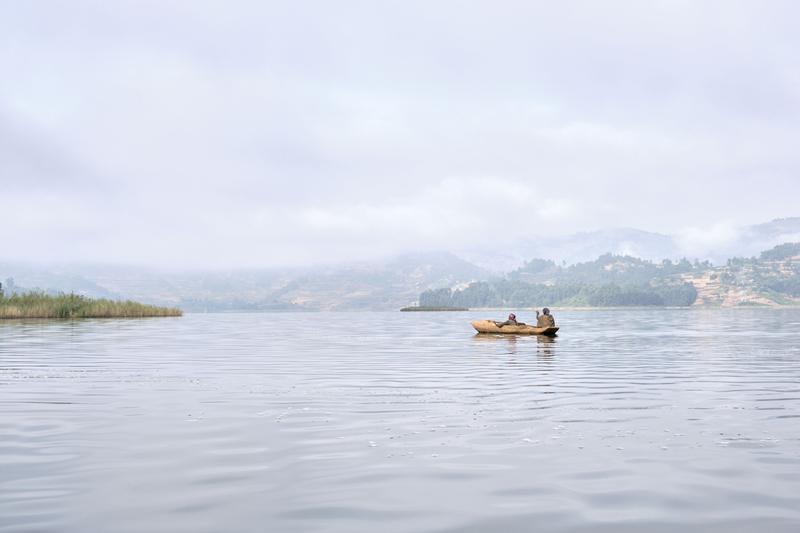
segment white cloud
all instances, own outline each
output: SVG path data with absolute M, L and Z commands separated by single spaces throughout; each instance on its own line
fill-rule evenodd
M 741 229 L 731 220 L 716 223 L 707 227 L 684 227 L 676 236 L 676 241 L 682 254 L 691 257 L 700 257 L 711 252 L 722 252 L 734 245 L 741 235 Z
M 0 169 L 0 193 L 23 195 L 34 205 L 77 205 L 81 217 L 43 215 L 33 220 L 12 209 L 0 214 L 5 232 L 15 234 L 14 257 L 165 262 L 280 263 L 444 247 L 534 230 L 561 233 L 617 226 L 679 233 L 687 251 L 726 244 L 731 227 L 797 214 L 800 112 L 795 51 L 800 41 L 793 24 L 800 8 L 787 1 L 757 7 L 747 2 L 583 5 L 581 10 L 549 3 L 508 2 L 503 9 L 482 4 L 405 2 L 396 4 L 318 3 L 302 14 L 282 3 L 237 1 L 221 6 L 209 3 L 82 2 L 49 6 L 46 14 L 29 2 L 6 7 L 0 25 L 0 142 Z M 62 244 L 65 233 L 81 244 L 80 250 Z

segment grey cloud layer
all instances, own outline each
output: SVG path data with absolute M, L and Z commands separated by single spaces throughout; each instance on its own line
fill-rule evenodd
M 373 3 L 323 2 L 124 2 L 4 3 L 0 23 L 0 178 L 4 199 L 5 254 L 14 259 L 130 261 L 179 265 L 262 265 L 348 259 L 405 250 L 456 247 L 482 240 L 513 239 L 513 232 L 566 232 L 625 225 L 686 235 L 687 242 L 728 235 L 731 226 L 798 214 L 800 156 L 795 148 L 800 106 L 800 68 L 795 24 L 800 10 L 791 2 L 565 2 L 554 8 L 550 2 L 377 2 Z

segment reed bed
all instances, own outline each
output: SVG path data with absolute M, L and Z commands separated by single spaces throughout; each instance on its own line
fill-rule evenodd
M 117 301 L 105 299 L 92 299 L 78 294 L 61 294 L 57 296 L 53 296 L 42 293 L 32 292 L 33 293 L 15 294 L 5 297 L 0 296 L 0 319 L 43 318 L 66 319 L 89 318 L 133 318 L 182 316 L 182 311 L 177 308 L 159 307 L 131 301 Z

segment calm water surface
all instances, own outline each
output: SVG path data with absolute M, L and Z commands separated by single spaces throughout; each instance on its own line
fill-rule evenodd
M 616 310 L 557 312 L 563 333 L 556 339 L 475 337 L 467 322 L 488 313 L 282 314 L 188 315 L 179 319 L 0 322 L 0 532 L 75 532 L 514 531 L 721 531 L 800 532 L 800 310 Z

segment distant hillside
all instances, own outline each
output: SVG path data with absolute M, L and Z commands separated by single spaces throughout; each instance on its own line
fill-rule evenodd
M 144 268 L 104 265 L 55 265 L 48 267 L 18 263 L 0 263 L 0 279 L 13 278 L 16 286 L 22 289 L 38 291 L 53 295 L 63 292 L 79 294 L 92 298 L 131 299 L 157 305 L 179 306 L 185 309 L 197 310 L 214 309 L 246 309 L 254 302 L 263 300 L 291 279 L 291 274 L 284 271 L 273 270 L 224 272 L 176 272 Z
M 791 217 L 787 218 L 776 219 L 770 222 L 756 225 L 746 228 L 744 237 L 749 240 L 752 239 L 762 239 L 766 241 L 773 241 L 777 239 L 783 241 L 800 241 L 800 217 Z
M 513 246 L 489 247 L 458 252 L 460 256 L 488 270 L 499 272 L 507 272 L 517 268 L 532 257 L 547 259 L 559 263 L 571 264 L 590 261 L 603 254 L 625 255 L 653 260 L 658 260 L 680 256 L 674 237 L 630 228 L 620 228 L 589 232 L 579 233 L 563 237 L 554 237 L 547 235 L 522 235 Z
M 698 293 L 692 284 L 682 279 L 682 275 L 707 269 L 711 264 L 691 263 L 687 261 L 654 263 L 634 257 L 606 254 L 593 261 L 567 266 L 560 266 L 549 260 L 538 259 L 530 261 L 500 280 L 477 282 L 458 290 L 443 289 L 426 291 L 420 295 L 420 305 L 427 306 L 505 307 L 580 306 L 689 306 L 695 302 Z
M 307 308 L 329 310 L 384 309 L 397 309 L 415 302 L 419 293 L 430 288 L 452 287 L 488 277 L 490 273 L 448 253 L 406 255 L 381 263 L 370 263 L 326 268 L 307 273 L 292 280 L 272 295 L 274 299 Z
M 72 292 L 95 298 L 130 299 L 160 305 L 178 306 L 187 311 L 294 311 L 380 309 L 393 310 L 415 303 L 420 292 L 430 288 L 455 287 L 491 277 L 490 273 L 448 253 L 406 254 L 383 261 L 297 269 L 272 269 L 225 272 L 170 272 L 129 267 L 87 266 L 58 267 L 51 270 L 20 264 L 0 264 L 0 280 L 13 275 L 17 286 L 49 293 Z
M 545 235 L 533 235 L 521 233 L 514 245 L 488 246 L 459 251 L 458 255 L 475 264 L 493 272 L 508 272 L 517 268 L 530 258 L 534 257 L 551 260 L 559 264 L 571 264 L 591 261 L 600 256 L 609 253 L 614 255 L 629 256 L 656 261 L 665 259 L 678 260 L 684 257 L 695 258 L 721 264 L 731 257 L 748 257 L 756 255 L 761 251 L 782 243 L 800 241 L 800 217 L 773 220 L 766 223 L 731 230 L 731 234 L 716 241 L 710 239 L 703 244 L 691 242 L 685 236 L 660 234 L 629 228 L 621 228 L 581 233 L 560 237 Z
M 714 267 L 710 262 L 664 261 L 657 263 L 628 256 L 604 255 L 596 260 L 563 267 L 545 259 L 531 260 L 502 279 L 477 282 L 461 289 L 428 290 L 420 295 L 420 306 L 506 307 L 579 306 L 679 306 L 702 305 L 728 306 L 751 305 L 800 305 L 800 243 L 788 243 L 764 252 L 757 258 L 729 260 L 726 266 Z
M 800 218 L 788 218 L 741 229 L 734 238 L 726 240 L 724 246 L 742 253 L 715 257 L 715 266 L 706 262 L 687 261 L 678 255 L 678 241 L 673 237 L 631 229 L 621 229 L 579 234 L 564 238 L 522 237 L 512 246 L 505 246 L 473 256 L 478 264 L 448 252 L 408 254 L 382 260 L 326 266 L 218 271 L 176 271 L 102 265 L 40 265 L 0 262 L 0 281 L 13 276 L 18 287 L 53 294 L 73 292 L 93 298 L 130 299 L 154 305 L 180 307 L 187 311 L 292 311 L 396 309 L 418 303 L 421 295 L 430 290 L 445 289 L 465 300 L 470 293 L 460 291 L 478 280 L 501 291 L 491 297 L 482 284 L 483 302 L 519 302 L 542 298 L 550 303 L 561 302 L 577 305 L 647 301 L 650 305 L 683 303 L 690 295 L 686 283 L 697 291 L 697 305 L 741 305 L 747 302 L 774 305 L 793 302 L 791 269 L 771 258 L 783 248 L 760 257 L 758 252 L 786 242 L 800 242 Z M 532 294 L 529 285 L 569 288 L 568 292 Z M 433 304 L 466 307 L 485 305 L 458 301 Z M 610 286 L 602 292 L 593 292 L 600 286 Z M 735 256 L 747 259 L 726 260 Z
M 697 305 L 726 306 L 759 305 L 775 306 L 780 305 L 800 305 L 800 243 L 787 243 L 764 252 L 757 258 L 736 258 L 729 260 L 725 266 L 708 269 L 682 275 L 682 279 L 692 284 L 698 291 Z
M 46 268 L 17 263 L 0 263 L 0 281 L 7 292 L 20 291 L 33 291 L 46 293 L 54 296 L 63 292 L 81 294 L 95 298 L 119 299 L 121 295 L 80 273 L 81 268 L 65 268 L 57 266 Z
M 598 284 L 616 283 L 621 284 L 641 284 L 656 281 L 677 280 L 680 275 L 685 273 L 704 270 L 713 267 L 709 262 L 691 262 L 685 259 L 678 261 L 663 260 L 658 263 L 626 255 L 603 254 L 593 261 L 579 263 L 567 266 L 560 266 L 549 260 L 536 259 L 528 262 L 518 269 L 508 274 L 509 279 L 528 283 L 559 284 L 577 283 Z

